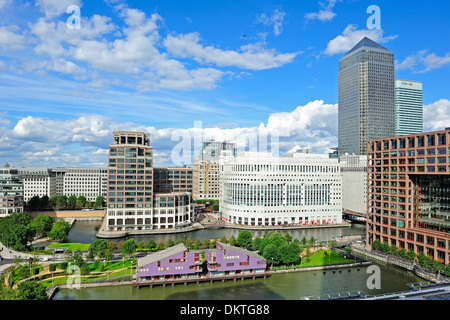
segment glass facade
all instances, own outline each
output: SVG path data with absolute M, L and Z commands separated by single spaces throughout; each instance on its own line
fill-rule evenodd
M 383 137 L 393 136 L 395 132 L 395 119 L 394 86 L 395 77 L 394 64 L 394 54 L 387 49 L 367 38 L 364 38 L 340 60 L 339 65 L 338 140 L 339 145 L 338 152 L 340 156 L 346 154 L 365 155 L 367 151 L 366 147 L 367 141 Z
M 423 132 L 423 108 L 422 87 L 422 83 L 413 81 L 397 80 L 395 82 L 395 131 L 397 136 L 419 133 Z
M 441 232 L 450 233 L 450 176 L 446 175 L 419 175 L 411 177 L 414 184 L 415 194 L 418 198 L 418 202 L 415 207 L 416 224 L 419 228 L 423 228 Z

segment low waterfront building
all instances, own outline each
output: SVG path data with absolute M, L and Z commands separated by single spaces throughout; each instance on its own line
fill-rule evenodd
M 266 267 L 266 260 L 256 253 L 242 248 L 233 246 L 220 242 L 216 242 L 216 248 L 206 250 L 205 255 L 207 266 L 208 277 L 216 277 L 232 275 L 259 274 L 264 274 Z
M 136 274 L 138 282 L 153 281 L 175 278 L 179 279 L 192 277 L 203 271 L 202 266 L 201 252 L 196 250 L 188 251 L 186 247 L 183 243 L 167 248 L 167 249 L 150 254 L 137 260 L 137 267 Z
M 71 196 L 71 195 L 80 196 L 85 196 L 88 201 L 94 202 L 98 196 L 106 197 L 107 193 L 107 168 L 66 168 L 63 179 L 63 186 L 62 195 Z
M 262 226 L 289 225 L 313 225 L 336 224 L 342 223 L 342 181 L 338 159 L 330 158 L 326 155 L 296 152 L 282 157 L 275 157 L 268 153 L 261 153 L 247 152 L 235 157 L 226 157 L 221 160 L 220 195 L 220 210 L 224 221 L 232 224 Z

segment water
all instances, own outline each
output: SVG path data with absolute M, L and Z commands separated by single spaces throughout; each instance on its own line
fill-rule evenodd
M 148 235 L 144 235 L 128 236 L 123 238 L 111 239 L 114 242 L 126 241 L 127 239 L 132 238 L 139 242 L 144 241 L 145 243 L 152 238 L 157 243 L 160 241 L 167 242 L 170 238 L 175 242 L 179 240 L 185 240 L 189 238 L 194 241 L 198 238 L 203 241 L 205 238 L 212 239 L 216 239 L 220 240 L 224 235 L 228 239 L 233 235 L 236 239 L 241 229 L 217 228 L 208 228 L 210 229 L 197 230 L 183 233 Z M 319 241 L 327 241 L 339 236 L 361 235 L 365 236 L 365 225 L 359 224 L 354 224 L 350 227 L 323 228 L 309 229 L 301 229 L 281 231 L 284 235 L 285 232 L 289 233 L 292 237 L 301 240 L 304 236 L 309 240 L 312 236 Z M 101 221 L 76 221 L 69 233 L 67 242 L 91 243 L 97 239 L 96 235 L 97 229 L 101 226 Z M 251 231 L 252 235 L 261 237 L 271 230 Z
M 168 286 L 142 287 L 138 289 L 132 286 L 115 286 L 91 288 L 77 290 L 61 289 L 55 295 L 53 300 L 296 300 L 306 296 L 314 296 L 359 290 L 371 295 L 405 291 L 409 289 L 407 283 L 420 282 L 426 282 L 412 273 L 393 266 L 374 262 L 380 269 L 381 282 L 380 289 L 369 289 L 367 285 L 369 278 L 372 274 L 367 272 L 367 267 L 338 269 L 334 271 L 320 271 L 296 272 L 275 274 L 265 279 L 252 279 L 222 282 L 204 282 L 195 284 Z M 223 236 L 228 238 L 232 235 L 237 236 L 240 230 L 234 229 L 208 229 L 195 231 L 183 234 L 134 236 L 136 241 L 148 241 L 151 237 L 156 241 L 166 241 L 170 238 L 175 241 L 186 238 L 197 239 L 219 239 Z M 287 231 L 295 238 L 301 239 L 304 235 L 308 239 L 313 236 L 320 241 L 324 241 L 340 235 L 365 235 L 365 225 L 354 225 L 350 228 L 336 228 L 293 230 Z M 77 221 L 69 233 L 69 241 L 87 243 L 94 241 L 96 229 L 101 222 Z M 266 231 L 252 231 L 254 236 L 263 236 Z M 117 239 L 113 241 L 122 241 L 126 239 Z
M 252 279 L 222 282 L 203 282 L 199 284 L 192 283 L 187 285 L 181 284 L 169 286 L 142 287 L 138 289 L 132 286 L 117 286 L 90 288 L 76 290 L 62 289 L 55 294 L 53 300 L 297 300 L 306 296 L 314 296 L 359 290 L 371 295 L 405 291 L 409 290 L 408 283 L 424 281 L 410 272 L 406 272 L 395 267 L 381 264 L 376 264 L 380 267 L 381 281 L 380 289 L 368 289 L 367 282 L 372 273 L 367 273 L 367 267 L 355 268 L 346 268 L 333 271 L 321 271 L 295 272 L 276 274 L 266 278 Z

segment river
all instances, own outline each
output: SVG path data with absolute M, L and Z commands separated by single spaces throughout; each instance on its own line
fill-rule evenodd
M 425 281 L 408 271 L 383 263 L 373 262 L 380 268 L 380 288 L 369 289 L 372 272 L 368 272 L 368 267 L 337 269 L 333 271 L 319 271 L 295 272 L 274 274 L 265 279 L 245 280 L 194 284 L 169 286 L 142 287 L 138 289 L 133 286 L 115 286 L 79 289 L 61 289 L 54 295 L 53 300 L 296 300 L 308 296 L 320 296 L 342 292 L 359 290 L 371 295 L 405 291 L 409 289 L 408 283 L 420 282 L 425 283 Z M 156 241 L 166 241 L 170 238 L 174 240 L 189 238 L 193 240 L 200 238 L 220 239 L 223 235 L 228 238 L 232 235 L 237 236 L 240 230 L 234 229 L 209 229 L 193 231 L 183 234 L 134 236 L 136 241 L 148 241 L 151 237 Z M 295 238 L 301 239 L 304 235 L 308 239 L 313 236 L 320 241 L 324 241 L 340 235 L 365 235 L 365 226 L 356 224 L 351 227 L 337 228 L 295 230 L 287 231 Z M 70 242 L 77 242 L 88 243 L 96 240 L 95 231 L 100 223 L 77 221 L 71 230 L 68 238 Z M 253 236 L 262 236 L 266 231 L 253 231 Z M 113 241 L 123 241 L 126 239 L 117 239 Z

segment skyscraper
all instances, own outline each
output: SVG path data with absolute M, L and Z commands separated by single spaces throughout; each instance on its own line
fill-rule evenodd
M 395 78 L 394 63 L 394 53 L 370 39 L 365 37 L 357 44 L 339 61 L 338 136 L 338 144 L 339 156 L 346 154 L 366 155 L 367 149 L 367 141 L 378 138 L 391 136 L 395 135 L 395 118 L 394 85 Z
M 395 80 L 395 136 L 415 134 L 423 132 L 423 109 L 422 86 L 421 82 L 402 80 Z

